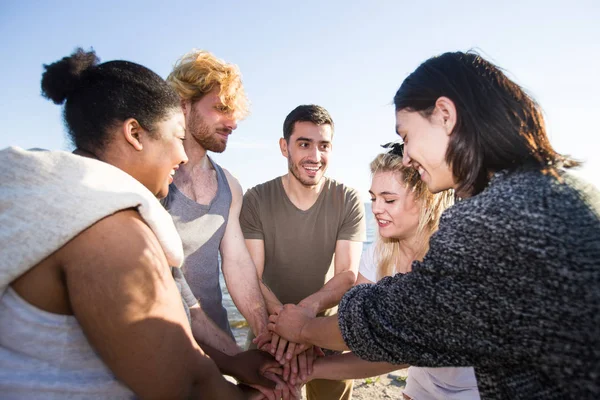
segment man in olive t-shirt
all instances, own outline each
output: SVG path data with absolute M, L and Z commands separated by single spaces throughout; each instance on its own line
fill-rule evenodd
M 270 314 L 277 312 L 283 304 L 294 303 L 309 310 L 313 315 L 322 314 L 338 304 L 342 296 L 355 282 L 363 242 L 366 238 L 364 208 L 356 191 L 324 176 L 332 148 L 333 122 L 328 112 L 322 106 L 304 105 L 296 108 L 286 118 L 283 129 L 284 137 L 280 139 L 280 148 L 283 155 L 288 161 L 288 173 L 248 190 L 244 197 L 240 220 L 246 243 L 261 279 L 261 289 Z M 307 386 L 308 400 L 351 399 L 352 381 L 312 380 Z M 307 360 L 312 360 L 312 348 L 289 361 L 292 370 L 299 369 L 301 379 L 306 378 Z M 271 343 L 277 347 L 276 354 L 281 360 L 287 343 L 275 337 Z M 294 352 L 295 344 L 289 344 L 287 350 L 290 354 Z

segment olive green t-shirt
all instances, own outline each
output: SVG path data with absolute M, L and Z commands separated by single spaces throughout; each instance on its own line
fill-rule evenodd
M 314 205 L 309 210 L 299 210 L 289 199 L 284 189 L 281 176 L 248 190 L 244 196 L 240 222 L 245 239 L 259 239 L 264 241 L 265 257 L 263 280 L 283 304 L 290 303 L 296 304 L 306 297 L 320 290 L 333 275 L 335 246 L 337 240 L 366 241 L 366 228 L 363 205 L 356 191 L 334 180 L 326 178 L 323 188 Z

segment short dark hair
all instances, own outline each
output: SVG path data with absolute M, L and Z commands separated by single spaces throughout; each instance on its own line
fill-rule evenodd
M 330 125 L 333 132 L 334 126 L 333 121 L 328 111 L 323 107 L 316 105 L 300 105 L 290 112 L 285 119 L 283 126 L 283 136 L 285 140 L 289 142 L 289 138 L 291 137 L 296 122 L 310 122 L 316 125 Z
M 75 146 L 88 151 L 101 151 L 110 140 L 109 131 L 116 124 L 130 118 L 135 118 L 144 129 L 152 133 L 156 122 L 163 120 L 173 111 L 180 108 L 179 97 L 169 84 L 158 75 L 144 66 L 126 61 L 114 61 L 98 64 L 100 60 L 93 50 L 87 52 L 78 47 L 73 54 L 49 65 L 44 65 L 45 70 L 41 80 L 42 95 L 57 104 L 65 103 L 63 117 L 70 136 Z
M 458 183 L 457 191 L 476 194 L 482 191 L 488 183 L 490 173 L 505 169 L 512 169 L 527 165 L 535 166 L 544 171 L 556 171 L 556 166 L 572 167 L 580 164 L 557 153 L 550 145 L 540 107 L 519 85 L 509 79 L 500 68 L 473 52 L 448 52 L 425 61 L 406 78 L 394 96 L 395 112 L 403 110 L 420 112 L 423 116 L 429 118 L 434 110 L 437 99 L 444 96 L 453 101 L 457 112 L 457 117 L 446 155 L 446 162 L 451 166 L 453 174 Z

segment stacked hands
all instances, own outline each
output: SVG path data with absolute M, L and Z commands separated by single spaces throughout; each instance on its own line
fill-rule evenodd
M 313 364 L 318 357 L 325 356 L 320 348 L 303 342 L 300 334 L 305 323 L 317 316 L 313 311 L 300 305 L 288 304 L 279 308 L 269 318 L 268 329 L 256 337 L 253 342 L 259 350 L 251 350 L 238 355 L 249 353 L 247 357 L 240 357 L 237 361 L 245 371 L 234 375 L 238 380 L 259 391 L 255 396 L 250 396 L 254 400 L 266 399 L 270 400 L 289 399 L 300 399 L 302 386 L 313 379 Z

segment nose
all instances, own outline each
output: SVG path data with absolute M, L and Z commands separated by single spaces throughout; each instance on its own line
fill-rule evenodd
M 313 146 L 315 147 L 311 147 L 308 151 L 308 160 L 316 163 L 320 162 L 321 158 L 321 153 L 317 146 Z
M 226 127 L 232 131 L 236 129 L 237 129 L 237 125 L 238 121 L 237 117 L 233 114 L 229 114 L 226 119 L 225 123 Z
M 189 161 L 186 153 L 185 150 L 182 150 L 182 155 L 181 153 L 182 158 L 180 162 L 181 165 L 185 164 Z
M 412 160 L 408 154 L 408 152 L 405 144 L 402 158 L 402 164 L 406 167 L 411 167 Z
M 376 199 L 377 200 L 372 201 L 371 205 L 372 211 L 372 212 L 374 215 L 375 216 L 381 213 L 382 212 L 381 205 L 380 201 Z

